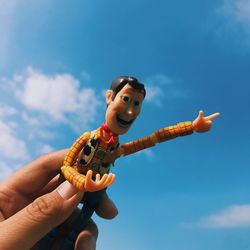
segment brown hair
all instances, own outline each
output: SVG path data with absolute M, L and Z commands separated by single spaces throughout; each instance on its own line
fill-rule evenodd
M 111 89 L 114 93 L 113 99 L 114 99 L 118 92 L 127 84 L 128 84 L 139 92 L 141 92 L 144 96 L 145 99 L 146 91 L 144 85 L 145 84 L 140 83 L 135 77 L 129 76 L 120 76 L 113 80 L 113 81 L 110 87 L 110 91 Z

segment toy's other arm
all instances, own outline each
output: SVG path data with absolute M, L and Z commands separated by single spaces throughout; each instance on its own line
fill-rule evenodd
M 189 135 L 193 133 L 193 131 L 198 132 L 204 132 L 209 131 L 212 125 L 212 120 L 221 114 L 217 113 L 216 113 L 206 117 L 204 117 L 203 112 L 204 111 L 200 111 L 198 117 L 192 122 L 189 121 L 185 122 L 178 123 L 177 125 L 166 127 L 162 129 L 156 131 L 150 136 L 139 139 L 138 140 L 127 143 L 119 147 L 117 154 L 118 157 L 125 155 L 131 154 L 136 152 L 153 146 L 157 143 L 159 143 L 181 136 Z
M 73 166 L 76 159 L 81 150 L 84 146 L 90 137 L 90 132 L 86 132 L 78 138 L 71 147 L 69 151 L 65 157 L 64 159 L 63 166 Z
M 77 170 L 72 167 L 74 164 L 81 150 L 84 146 L 90 137 L 90 133 L 86 132 L 76 140 L 65 157 L 64 160 L 63 165 L 61 168 L 61 170 L 66 180 L 67 180 L 74 186 L 80 190 L 84 191 L 88 191 L 92 192 L 100 190 L 105 188 L 113 183 L 115 179 L 115 175 L 113 174 L 105 174 L 101 178 L 99 174 L 97 174 L 94 182 L 92 179 L 93 171 L 89 170 L 86 175 L 80 174 Z

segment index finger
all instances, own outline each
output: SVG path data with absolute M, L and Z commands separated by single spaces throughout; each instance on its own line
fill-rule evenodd
M 221 114 L 218 112 L 216 113 L 215 113 L 209 116 L 205 117 L 206 120 L 211 120 L 219 116 Z
M 33 194 L 40 191 L 51 180 L 60 172 L 60 168 L 62 165 L 64 157 L 68 150 L 67 148 L 63 150 L 57 151 L 40 157 L 23 167 L 19 169 L 12 175 L 7 180 L 4 184 L 9 188 L 25 195 Z

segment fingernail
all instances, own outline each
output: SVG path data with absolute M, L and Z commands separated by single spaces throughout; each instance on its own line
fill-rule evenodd
M 76 188 L 72 185 L 72 184 L 67 181 L 65 181 L 65 182 L 61 184 L 57 190 L 57 191 L 61 197 L 65 200 L 68 200 L 69 199 L 79 192 L 81 192 Z

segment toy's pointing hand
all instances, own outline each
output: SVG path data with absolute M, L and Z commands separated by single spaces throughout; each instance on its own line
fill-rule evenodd
M 192 124 L 194 129 L 194 131 L 199 132 L 204 132 L 209 131 L 212 125 L 212 120 L 220 115 L 218 112 L 213 114 L 206 117 L 204 117 L 204 112 L 202 111 L 200 111 L 198 117 L 194 120 Z

